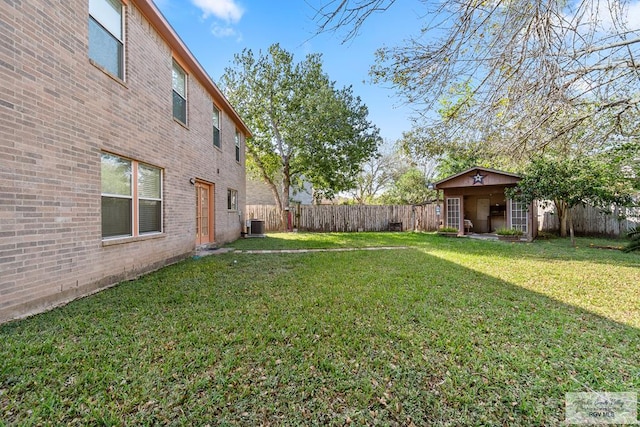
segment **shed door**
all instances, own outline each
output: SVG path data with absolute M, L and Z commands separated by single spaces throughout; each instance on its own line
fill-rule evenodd
M 490 213 L 490 198 L 478 198 L 477 203 L 476 218 L 474 222 L 474 228 L 476 232 L 484 233 L 488 232 L 488 220 Z
M 213 185 L 201 182 L 196 182 L 195 186 L 196 188 L 196 244 L 199 245 L 205 244 L 213 242 Z

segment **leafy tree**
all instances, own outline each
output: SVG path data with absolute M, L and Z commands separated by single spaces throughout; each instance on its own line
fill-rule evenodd
M 585 157 L 581 158 L 572 158 L 557 156 L 541 156 L 533 159 L 527 168 L 523 178 L 515 188 L 506 190 L 507 196 L 528 203 L 538 199 L 543 202 L 550 201 L 554 203 L 559 219 L 561 236 L 566 237 L 568 223 L 571 240 L 575 245 L 572 216 L 572 209 L 579 204 L 587 204 L 609 210 L 612 204 L 622 205 L 631 202 L 632 187 L 617 165 L 606 158 Z
M 299 186 L 303 179 L 312 184 L 315 197 L 331 197 L 337 192 L 351 188 L 363 162 L 373 156 L 380 141 L 378 129 L 367 120 L 368 112 L 367 108 L 348 86 L 339 90 L 322 70 L 321 56 L 317 54 L 308 55 L 302 62 L 294 63 L 293 55 L 274 43 L 267 52 L 256 57 L 251 50 L 245 50 L 234 57 L 233 67 L 226 68 L 222 80 L 222 87 L 225 94 L 234 105 L 253 132 L 253 138 L 247 140 L 247 165 L 249 171 L 264 181 L 270 188 L 284 224 L 286 220 L 285 211 L 289 204 L 289 191 L 292 185 Z
M 424 172 L 416 167 L 411 167 L 398 178 L 387 192 L 385 192 L 381 198 L 384 204 L 402 204 L 419 205 L 427 203 L 436 199 L 436 194 L 434 190 L 428 190 L 428 180 Z

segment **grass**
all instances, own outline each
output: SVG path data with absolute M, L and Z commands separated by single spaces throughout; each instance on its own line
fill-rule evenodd
M 270 254 L 233 253 L 189 260 L 30 319 L 0 325 L 0 424 L 132 425 L 171 424 L 184 425 L 561 425 L 564 419 L 564 393 L 579 391 L 640 391 L 640 254 L 590 248 L 589 244 L 605 245 L 603 240 L 579 239 L 575 249 L 564 238 L 525 244 L 442 238 L 434 234 L 395 233 L 305 234 L 300 233 L 237 241 L 232 246 L 243 249 L 409 246 L 404 250 Z

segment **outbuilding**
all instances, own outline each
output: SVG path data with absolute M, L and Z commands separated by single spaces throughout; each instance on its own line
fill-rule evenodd
M 472 234 L 487 234 L 494 233 L 501 228 L 520 229 L 528 240 L 533 240 L 537 234 L 537 224 L 536 203 L 528 205 L 506 197 L 505 192 L 507 188 L 515 187 L 521 179 L 519 175 L 507 172 L 481 167 L 473 167 L 464 171 L 441 180 L 434 184 L 434 189 L 443 191 L 442 225 L 458 229 L 458 235 Z

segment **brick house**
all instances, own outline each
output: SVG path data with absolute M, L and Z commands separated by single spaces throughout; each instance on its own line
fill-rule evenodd
M 190 256 L 198 245 L 232 241 L 240 236 L 246 196 L 244 142 L 251 133 L 151 0 L 11 0 L 0 2 L 0 222 L 0 322 L 36 313 Z

